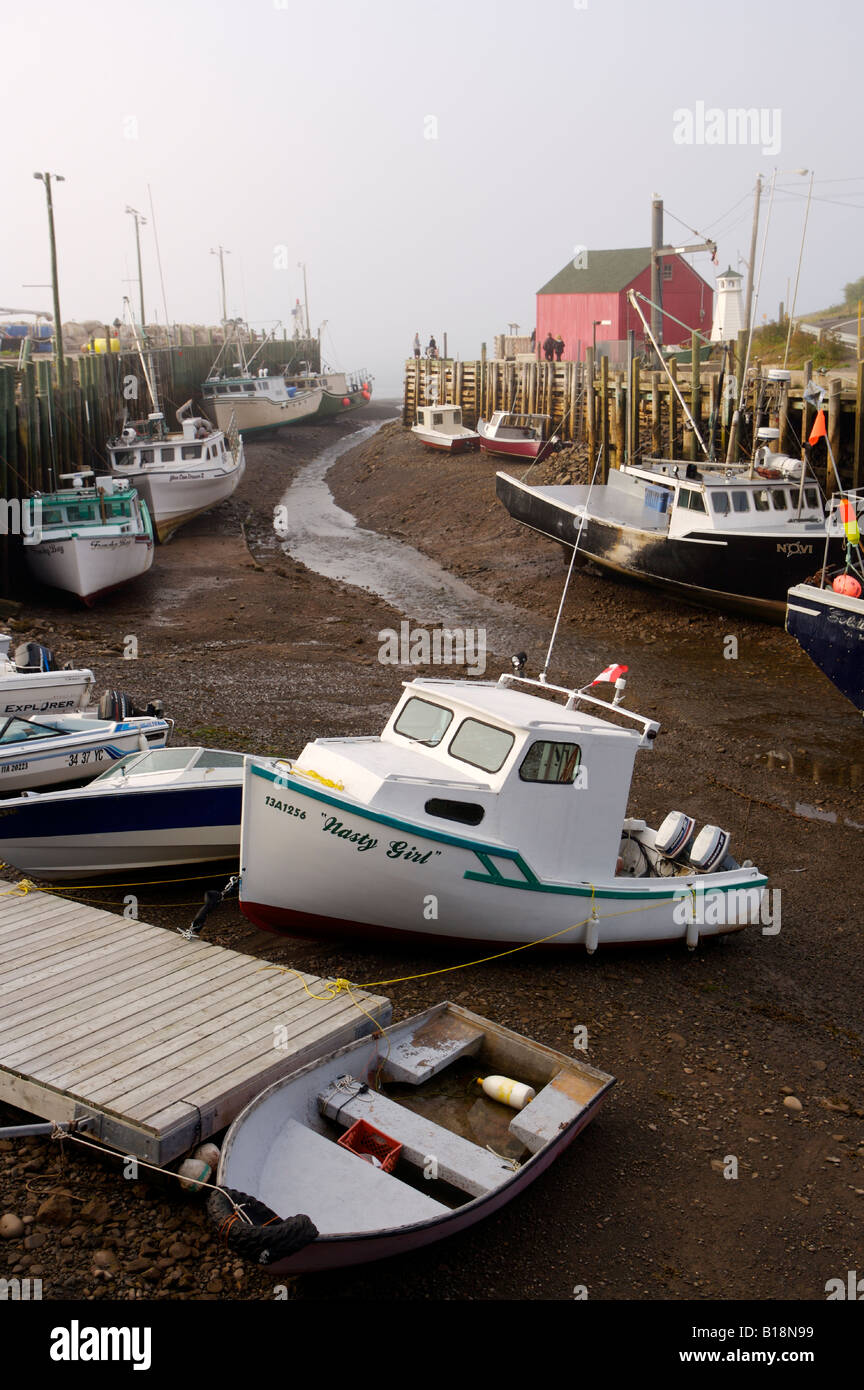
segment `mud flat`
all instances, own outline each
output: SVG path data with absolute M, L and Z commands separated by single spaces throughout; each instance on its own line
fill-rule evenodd
M 598 1122 L 517 1202 L 475 1230 L 414 1257 L 291 1284 L 293 1299 L 567 1300 L 582 1283 L 592 1299 L 824 1299 L 826 1282 L 860 1266 L 859 1228 L 864 1210 L 864 1104 L 860 1087 L 864 972 L 856 870 L 862 847 L 864 752 L 860 720 L 779 630 L 672 604 L 660 595 L 577 570 L 549 679 L 582 684 L 613 659 L 631 666 L 627 703 L 663 723 L 656 749 L 638 761 L 630 811 L 651 818 L 677 807 L 733 830 L 733 852 L 755 859 L 781 894 L 781 931 L 764 935 L 755 928 L 690 954 L 682 949 L 575 956 L 520 954 L 481 966 L 402 980 L 459 963 L 442 953 L 362 952 L 337 942 L 298 942 L 257 932 L 232 904 L 208 919 L 206 938 L 267 959 L 364 983 L 385 980 L 398 1018 L 446 996 L 566 1052 L 579 1025 L 587 1029 L 588 1059 L 620 1080 Z M 427 455 L 397 423 L 362 433 L 392 412 L 378 404 L 347 422 L 304 427 L 249 446 L 247 475 L 234 499 L 177 534 L 142 581 L 87 614 L 46 592 L 28 596 L 19 631 L 96 670 L 100 685 L 163 698 L 181 741 L 292 755 L 311 737 L 378 732 L 411 670 L 379 662 L 380 632 L 410 622 L 484 626 L 492 677 L 522 648 L 534 673 L 541 668 L 566 569 L 559 549 L 518 528 L 495 500 L 492 463 Z M 116 1160 L 56 1149 L 41 1141 L 0 1141 L 0 1208 L 26 1219 L 26 1236 L 0 1242 L 0 1275 L 42 1277 L 44 1298 L 260 1299 L 273 1297 L 272 1280 L 226 1255 L 209 1232 L 201 1202 L 158 1180 L 124 1183 Z M 189 924 L 207 883 L 138 888 L 140 916 L 168 927 Z M 377 570 L 376 537 L 361 539 L 362 563 L 350 555 L 349 531 L 385 536 L 395 568 Z M 321 537 L 319 506 L 343 510 L 342 536 Z M 122 893 L 88 889 L 87 899 L 118 907 Z M 138 637 L 138 660 L 122 659 L 126 636 Z M 729 1155 L 738 1158 L 738 1180 L 723 1177 Z M 273 509 L 287 508 L 277 536 Z

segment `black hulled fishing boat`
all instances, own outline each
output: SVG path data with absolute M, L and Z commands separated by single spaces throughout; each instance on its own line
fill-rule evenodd
M 833 573 L 826 560 L 818 583 L 804 583 L 792 587 L 788 594 L 786 628 L 810 658 L 846 698 L 864 713 L 864 572 L 860 544 L 859 515 L 864 514 L 864 490 L 840 491 L 831 498 L 830 511 L 838 517 L 846 541 L 846 563 L 839 571 Z

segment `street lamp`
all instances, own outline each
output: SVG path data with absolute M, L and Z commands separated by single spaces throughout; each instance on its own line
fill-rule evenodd
M 595 358 L 596 360 L 596 330 L 597 326 L 611 326 L 611 320 L 594 320 L 592 330 L 592 346 Z
M 140 225 L 146 225 L 147 221 L 138 211 L 130 206 L 126 206 L 126 213 L 133 216 L 135 223 L 138 273 L 142 340 L 145 335 L 145 317 L 140 238 Z
M 65 181 L 64 176 L 43 172 L 34 172 L 33 177 L 44 182 L 46 194 L 49 228 L 55 332 L 55 349 L 57 380 L 58 388 L 62 391 L 65 384 L 65 367 L 63 351 L 62 325 L 60 312 L 56 249 L 51 182 L 52 177 L 57 181 Z

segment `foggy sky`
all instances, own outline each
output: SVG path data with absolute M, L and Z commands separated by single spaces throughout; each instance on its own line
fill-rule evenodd
M 712 284 L 718 271 L 748 255 L 755 176 L 807 166 L 816 176 L 798 299 L 798 312 L 838 302 L 845 283 L 864 273 L 864 174 L 858 175 L 860 9 L 850 0 L 820 11 L 801 1 L 732 0 L 721 6 L 682 0 L 349 0 L 173 0 L 90 0 L 22 6 L 1 0 L 5 124 L 0 302 L 18 308 L 51 308 L 50 290 L 22 287 L 50 280 L 44 189 L 32 176 L 37 168 L 65 175 L 55 194 L 62 318 L 121 318 L 124 293 L 138 306 L 133 227 L 127 203 L 149 218 L 148 183 L 152 189 L 170 320 L 217 323 L 221 314 L 216 245 L 227 247 L 228 315 L 243 314 L 257 328 L 289 316 L 307 263 L 313 332 L 325 318 L 324 351 L 333 366 L 364 366 L 376 375 L 378 392 L 397 389 L 415 331 L 447 335 L 450 352 L 471 358 L 512 320 L 531 331 L 535 291 L 571 258 L 574 248 L 648 245 L 652 194 L 665 199 L 667 242 L 718 239 L 719 267 L 696 255 L 693 265 Z M 676 145 L 673 112 L 709 108 L 757 107 L 782 113 L 780 152 L 764 154 L 757 145 Z M 808 179 L 780 172 L 757 318 L 774 317 L 797 267 Z M 147 317 L 165 321 L 151 224 L 142 230 Z M 828 16 L 837 45 L 822 46 Z

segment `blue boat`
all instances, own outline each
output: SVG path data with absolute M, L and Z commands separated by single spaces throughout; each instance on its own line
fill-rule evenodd
M 0 858 L 30 876 L 51 881 L 112 874 L 116 872 L 235 861 L 239 856 L 244 754 L 198 747 L 158 749 L 126 756 L 84 787 L 21 796 L 0 803 Z
M 830 566 L 827 551 L 819 582 L 806 582 L 790 588 L 787 596 L 786 629 L 835 686 L 859 711 L 864 712 L 864 572 L 859 521 L 864 515 L 864 489 L 837 491 L 830 500 L 830 515 L 836 515 L 845 533 L 846 554 L 844 567 Z

